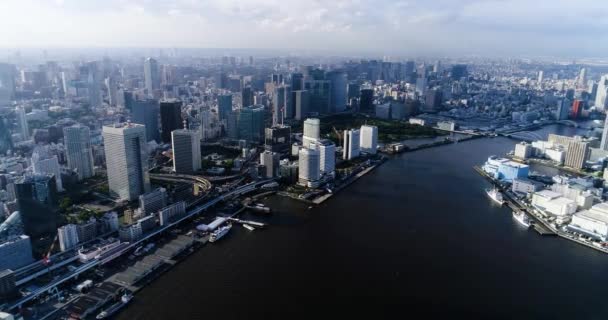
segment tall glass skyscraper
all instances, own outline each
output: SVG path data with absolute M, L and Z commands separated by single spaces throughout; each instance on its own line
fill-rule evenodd
M 92 149 L 90 139 L 90 130 L 87 126 L 78 125 L 76 126 L 68 127 L 64 128 L 64 142 L 66 149 L 68 167 L 76 172 L 79 180 L 85 179 L 93 176 L 94 174 Z

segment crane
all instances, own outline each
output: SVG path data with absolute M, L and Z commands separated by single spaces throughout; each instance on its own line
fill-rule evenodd
M 335 128 L 335 126 L 332 127 L 332 128 L 338 139 L 340 147 L 341 145 L 342 147 L 342 136 L 339 131 Z

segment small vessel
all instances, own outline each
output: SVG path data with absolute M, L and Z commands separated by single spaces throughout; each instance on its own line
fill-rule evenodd
M 242 226 L 250 231 L 254 231 L 255 229 L 255 228 L 247 224 L 242 224 Z
M 502 194 L 498 189 L 494 188 L 492 189 L 487 189 L 486 192 L 489 197 L 498 204 L 502 206 L 505 202 Z
M 112 305 L 108 308 L 99 313 L 96 317 L 96 319 L 106 319 L 108 318 L 117 312 L 125 306 L 133 299 L 133 295 L 128 292 L 125 292 L 119 301 Z
M 530 226 L 530 220 L 528 216 L 523 212 L 519 212 L 513 211 L 513 216 L 517 222 L 518 222 L 523 226 L 527 228 L 531 227 Z
M 223 226 L 216 230 L 211 233 L 209 238 L 209 242 L 214 242 L 220 239 L 228 233 L 232 227 L 232 224 L 228 224 L 228 225 Z

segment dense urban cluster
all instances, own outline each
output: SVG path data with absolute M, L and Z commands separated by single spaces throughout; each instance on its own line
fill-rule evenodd
M 62 284 L 74 282 L 73 275 L 101 269 L 115 259 L 141 248 L 147 241 L 220 202 L 227 202 L 255 189 L 275 190 L 284 195 L 310 203 L 319 203 L 383 161 L 382 152 L 403 151 L 405 139 L 434 138 L 456 133 L 474 136 L 521 135 L 540 126 L 557 122 L 575 125 L 576 119 L 600 119 L 607 105 L 608 76 L 599 76 L 604 69 L 587 65 L 552 63 L 522 60 L 452 59 L 435 60 L 324 58 L 307 57 L 199 56 L 170 49 L 149 57 L 126 55 L 86 59 L 9 56 L 10 62 L 0 64 L 0 310 L 12 311 L 47 301 L 52 289 L 61 291 Z M 505 159 L 491 158 L 483 169 L 495 178 L 511 184 L 514 193 L 531 193 L 531 204 L 560 217 L 555 228 L 565 226 L 606 241 L 607 229 L 587 221 L 603 217 L 602 192 L 593 179 L 559 177 L 549 190 L 541 190 L 541 183 L 530 179 L 527 165 Z M 608 158 L 606 129 L 602 138 L 550 136 L 549 140 L 517 145 L 514 157 L 521 159 L 544 158 L 575 171 L 604 169 Z M 42 276 L 53 285 L 47 288 L 34 281 Z M 188 246 L 179 237 L 173 245 Z M 212 229 L 224 230 L 219 221 Z M 57 278 L 47 278 L 53 268 Z M 130 286 L 124 279 L 115 283 Z M 159 259 L 147 264 L 157 267 Z

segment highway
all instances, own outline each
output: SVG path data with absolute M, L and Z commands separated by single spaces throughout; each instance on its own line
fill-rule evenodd
M 121 252 L 123 253 L 135 248 L 145 242 L 152 238 L 201 213 L 207 209 L 224 200 L 233 197 L 239 196 L 252 191 L 260 186 L 275 180 L 273 179 L 268 179 L 262 181 L 254 182 L 247 184 L 220 196 L 206 203 L 196 207 L 188 212 L 185 216 L 165 226 L 163 226 L 145 235 L 140 239 L 132 243 Z M 61 277 L 29 294 L 8 307 L 5 311 L 11 311 L 35 299 L 41 295 L 51 291 L 51 290 L 89 270 L 108 261 L 101 261 L 96 259 L 83 265 Z

